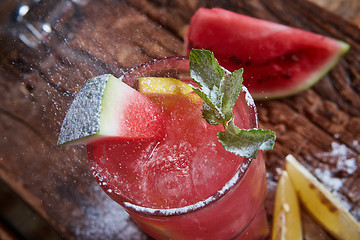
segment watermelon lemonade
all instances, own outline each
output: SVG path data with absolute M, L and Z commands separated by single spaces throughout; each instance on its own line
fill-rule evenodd
M 269 233 L 264 206 L 266 191 L 266 176 L 265 163 L 260 151 L 256 159 L 245 158 L 226 151 L 217 138 L 217 132 L 224 130 L 221 125 L 209 125 L 202 116 L 203 100 L 176 78 L 189 83 L 189 59 L 175 57 L 171 57 L 146 63 L 122 75 L 122 81 L 143 93 L 158 106 L 159 115 L 155 114 L 159 133 L 147 138 L 120 138 L 116 136 L 97 140 L 88 144 L 88 159 L 94 175 L 102 188 L 112 199 L 121 204 L 142 229 L 156 239 L 263 239 Z M 245 129 L 258 128 L 256 109 L 251 97 L 244 87 L 233 109 L 236 126 Z M 142 113 L 130 109 L 129 113 L 135 121 Z

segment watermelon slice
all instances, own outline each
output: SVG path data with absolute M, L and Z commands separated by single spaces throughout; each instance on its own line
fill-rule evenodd
M 254 99 L 277 98 L 296 94 L 312 86 L 328 72 L 349 49 L 349 45 L 341 41 L 284 25 L 254 18 L 217 8 L 211 9 L 200 8 L 191 19 L 191 22 L 185 42 L 188 54 L 192 48 L 205 49 L 212 51 L 222 66 L 231 71 L 244 67 L 244 85 L 248 88 Z
M 58 140 L 58 145 L 69 144 L 86 144 L 102 138 L 114 137 L 118 140 L 145 139 L 154 139 L 162 136 L 164 129 L 163 117 L 161 108 L 146 96 L 132 88 L 120 80 L 109 74 L 105 74 L 88 80 L 76 97 L 70 107 L 64 119 L 60 132 Z

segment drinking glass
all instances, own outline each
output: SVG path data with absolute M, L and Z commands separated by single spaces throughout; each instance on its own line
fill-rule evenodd
M 130 198 L 119 193 L 116 189 L 123 186 L 114 187 L 116 175 L 111 168 L 111 162 L 104 163 L 103 159 L 94 155 L 94 145 L 88 145 L 89 162 L 94 175 L 105 192 L 114 200 L 123 206 L 128 213 L 143 230 L 151 236 L 157 239 L 264 239 L 268 233 L 268 227 L 264 205 L 266 193 L 266 173 L 263 155 L 259 151 L 257 159 L 243 158 L 239 165 L 235 175 L 227 181 L 223 187 L 200 201 L 186 206 L 171 208 L 154 208 L 137 204 Z M 189 59 L 182 57 L 169 57 L 155 60 L 132 69 L 119 78 L 133 88 L 138 89 L 138 79 L 142 77 L 169 77 L 179 79 L 186 82 L 190 81 Z M 248 128 L 257 128 L 258 124 L 256 108 L 252 98 L 244 86 L 234 109 L 235 118 Z M 118 165 L 126 153 L 118 152 Z M 116 148 L 116 146 L 108 146 L 104 145 L 99 149 Z

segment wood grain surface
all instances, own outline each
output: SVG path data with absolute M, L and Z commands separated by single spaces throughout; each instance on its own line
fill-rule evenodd
M 220 7 L 252 16 L 308 30 L 345 41 L 351 45 L 351 49 L 333 70 L 312 88 L 296 96 L 280 100 L 256 102 L 258 110 L 261 127 L 276 131 L 278 137 L 274 150 L 267 152 L 268 190 L 267 209 L 271 220 L 273 194 L 286 154 L 293 154 L 339 198 L 356 218 L 360 222 L 360 32 L 356 24 L 315 4 L 304 0 L 204 1 L 179 0 L 173 1 L 108 0 L 104 1 L 88 0 L 77 6 L 62 0 L 61 14 L 51 21 L 52 31 L 31 46 L 18 38 L 17 32 L 9 35 L 9 29 L 14 29 L 14 23 L 6 22 L 1 29 L 0 90 L 1 94 L 0 119 L 0 177 L 67 239 L 144 239 L 148 238 L 129 218 L 123 210 L 103 193 L 91 175 L 86 159 L 85 147 L 79 146 L 56 147 L 56 143 L 61 123 L 68 108 L 76 94 L 88 78 L 105 73 L 111 73 L 118 77 L 127 69 L 152 59 L 168 56 L 183 55 L 183 38 L 191 17 L 198 7 Z M 321 236 L 325 239 L 332 239 L 304 213 L 305 239 Z
M 334 13 L 337 15 L 342 17 L 347 20 L 351 23 L 359 27 L 360 27 L 360 1 L 356 0 L 308 0 L 329 11 Z

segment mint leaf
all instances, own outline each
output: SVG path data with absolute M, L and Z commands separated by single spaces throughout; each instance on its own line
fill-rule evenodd
M 257 129 L 240 129 L 235 125 L 232 110 L 237 100 L 242 89 L 243 76 L 243 68 L 230 73 L 221 67 L 211 51 L 206 50 L 192 49 L 189 56 L 190 64 L 190 76 L 201 88 L 193 87 L 194 91 L 203 99 L 204 103 L 202 113 L 205 120 L 210 124 L 215 125 L 222 124 L 225 130 L 224 132 L 218 132 L 218 138 L 226 150 L 243 157 L 252 158 L 256 158 L 258 150 L 268 150 L 273 148 L 276 137 L 275 133 L 269 130 Z
M 232 115 L 232 110 L 235 104 L 242 89 L 243 78 L 242 77 L 243 73 L 243 69 L 240 69 L 235 71 L 229 75 L 225 77 L 224 81 L 221 82 L 220 88 L 223 93 L 222 106 L 222 111 L 224 112 L 225 116 L 225 120 L 228 121 L 231 119 Z
M 203 117 L 209 124 L 214 125 L 223 124 L 223 119 L 220 115 L 215 109 L 210 107 L 210 106 L 205 103 L 204 103 L 202 111 Z
M 225 74 L 223 69 L 210 51 L 204 50 L 193 49 L 189 55 L 190 65 L 190 72 L 191 76 L 195 82 L 199 84 L 202 88 L 201 89 L 205 94 L 210 95 L 210 91 L 215 91 Z
M 276 137 L 275 133 L 269 130 L 257 129 L 240 129 L 234 125 L 232 120 L 229 125 L 228 131 L 222 132 L 218 132 L 218 138 L 219 140 L 227 151 L 231 152 L 243 157 L 252 158 L 256 158 L 257 152 L 260 150 L 269 150 L 273 148 Z
M 219 64 L 211 52 L 207 50 L 203 50 L 193 49 L 190 53 L 189 57 L 190 63 L 190 74 L 192 78 L 201 88 L 197 88 L 193 87 L 195 92 L 202 98 L 207 105 L 214 109 L 214 113 L 219 114 L 224 119 L 224 114 L 222 111 L 222 105 L 223 93 L 220 89 L 220 85 L 224 78 L 225 74 L 224 70 Z
M 201 86 L 201 89 L 195 87 L 194 90 L 204 101 L 208 106 L 214 109 L 213 111 L 209 111 L 209 109 L 203 108 L 203 114 L 206 120 L 212 125 L 212 119 L 217 119 L 219 114 L 224 121 L 219 121 L 217 124 L 225 122 L 230 120 L 232 116 L 232 109 L 241 91 L 243 79 L 242 80 L 243 68 L 230 73 L 226 77 L 224 68 L 221 67 L 216 59 L 210 51 L 204 50 L 192 49 L 192 50 L 189 56 L 190 60 L 190 75 L 195 82 Z

